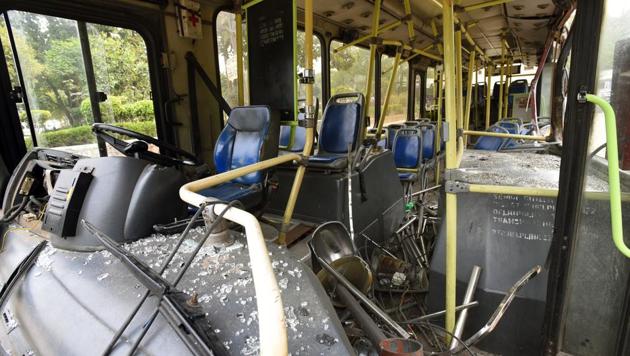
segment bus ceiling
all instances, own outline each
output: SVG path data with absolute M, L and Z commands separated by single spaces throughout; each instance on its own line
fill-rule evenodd
M 512 58 L 514 63 L 522 63 L 529 68 L 537 66 L 550 37 L 566 13 L 573 11 L 571 0 L 462 0 L 455 2 L 455 21 L 463 37 L 463 50 L 466 54 L 476 50 L 484 61 L 498 59 L 503 55 Z M 368 46 L 373 40 L 373 21 L 378 18 L 377 41 L 399 41 L 407 50 L 403 57 L 418 56 L 435 61 L 441 61 L 442 42 L 441 25 L 442 0 L 423 1 L 397 0 L 351 0 L 347 1 L 321 0 L 314 2 L 315 27 L 324 28 L 337 27 L 338 33 L 331 36 L 340 38 L 347 44 Z M 244 1 L 243 7 L 253 6 L 258 0 Z M 302 13 L 304 0 L 298 0 L 297 5 Z M 380 11 L 376 10 L 380 2 Z

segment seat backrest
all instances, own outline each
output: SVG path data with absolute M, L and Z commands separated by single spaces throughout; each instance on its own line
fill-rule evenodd
M 511 82 L 511 83 L 509 87 L 509 94 L 513 94 L 528 93 L 528 83 L 526 79 L 521 79 Z
M 377 141 L 377 146 L 384 148 L 387 148 L 387 130 L 382 128 L 381 132 L 381 136 L 378 142 Z M 372 128 L 368 129 L 368 135 L 375 138 L 377 132 L 377 128 Z
M 434 151 L 435 143 L 435 131 L 436 129 L 434 124 L 428 123 L 423 123 L 418 127 L 421 131 L 422 136 L 423 140 L 422 157 L 423 162 L 430 160 L 434 157 L 435 149 Z
M 364 96 L 360 93 L 348 93 L 346 94 L 339 94 L 330 98 L 323 114 L 321 127 L 319 135 L 319 149 L 318 154 L 324 153 L 347 154 L 349 145 L 353 151 L 361 141 L 364 129 L 365 121 L 363 118 L 364 112 Z
M 301 126 L 295 126 L 294 137 L 293 145 L 289 148 L 291 130 L 291 126 L 287 125 L 281 125 L 280 128 L 280 136 L 279 143 L 280 149 L 292 152 L 301 152 L 305 146 L 306 136 L 306 128 Z
M 397 168 L 417 168 L 420 164 L 422 160 L 422 148 L 423 142 L 421 130 L 417 128 L 403 128 L 398 131 L 394 140 L 393 149 L 395 164 Z
M 491 100 L 497 100 L 499 96 L 500 88 L 500 84 L 499 82 L 495 82 L 493 87 L 492 90 Z
M 498 137 L 481 136 L 477 141 L 474 146 L 475 149 L 483 150 L 496 151 L 500 149 L 505 143 L 507 139 Z M 494 125 L 490 127 L 485 131 L 492 132 L 503 133 L 507 134 L 509 133 L 507 129 L 500 126 Z
M 396 134 L 403 126 L 404 125 L 398 124 L 389 124 L 387 127 L 387 147 L 388 149 L 392 149 L 394 141 Z
M 408 120 L 410 121 L 406 121 L 403 123 L 404 127 L 408 127 L 413 128 L 420 126 L 421 123 L 419 121 L 413 120 Z
M 278 146 L 279 116 L 266 106 L 233 107 L 225 127 L 219 136 L 215 145 L 214 156 L 215 169 L 217 173 L 221 173 L 265 160 L 277 156 L 278 152 Z M 234 182 L 245 184 L 251 184 L 262 183 L 264 176 L 264 172 L 258 171 L 235 179 Z
M 506 129 L 510 134 L 517 134 L 520 132 L 521 126 L 519 123 L 511 120 L 502 120 L 494 124 Z

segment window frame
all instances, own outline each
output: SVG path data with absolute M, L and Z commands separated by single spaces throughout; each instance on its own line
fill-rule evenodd
M 159 10 L 131 4 L 123 4 L 99 3 L 99 11 L 95 12 L 92 3 L 71 2 L 60 0 L 50 0 L 45 3 L 35 0 L 0 0 L 0 13 L 11 11 L 21 11 L 35 14 L 62 18 L 74 21 L 117 27 L 136 32 L 144 41 L 147 52 L 147 59 L 152 100 L 154 108 L 156 129 L 158 139 L 177 146 L 175 139 L 175 125 L 168 125 L 174 121 L 168 118 L 174 117 L 173 108 L 168 106 L 172 101 L 168 99 L 169 90 L 167 72 L 163 70 L 161 62 L 166 46 L 164 35 L 163 13 Z M 6 93 L 0 97 L 9 105 L 14 105 Z M 6 65 L 2 70 L 7 70 Z

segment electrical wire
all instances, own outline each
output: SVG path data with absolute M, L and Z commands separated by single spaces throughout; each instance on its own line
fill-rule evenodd
M 450 336 L 459 342 L 470 355 L 475 356 L 477 356 L 475 354 L 465 342 L 460 338 L 456 336 L 451 332 L 440 326 L 429 322 L 423 321 L 417 321 L 419 322 L 415 322 L 412 324 L 417 324 L 424 325 L 430 328 L 435 328 L 446 334 Z M 441 351 L 443 352 L 433 353 L 429 353 L 429 355 L 440 355 L 446 352 L 448 354 L 453 354 L 448 351 Z
M 190 256 L 188 260 L 173 283 L 173 287 L 176 287 L 178 283 L 181 279 L 194 260 L 196 256 L 209 237 L 228 210 L 238 204 L 242 205 L 237 199 L 228 203 L 227 205 L 210 225 L 207 230 L 204 236 L 198 244 L 196 248 Z M 158 303 L 158 305 L 147 321 L 143 325 L 140 335 L 138 336 L 133 344 L 131 349 L 128 354 L 129 356 L 134 355 L 142 340 L 152 325 L 159 313 L 161 303 Z
M 192 227 L 203 211 L 208 206 L 218 204 L 227 204 L 223 201 L 213 201 L 201 205 L 190 220 L 169 255 L 165 260 L 158 272 L 160 276 L 161 276 L 170 264 L 176 255 Z M 115 346 L 128 326 L 135 317 L 144 303 L 150 295 L 150 291 L 147 290 L 139 302 L 116 332 L 103 353 L 103 355 L 109 355 L 114 350 Z

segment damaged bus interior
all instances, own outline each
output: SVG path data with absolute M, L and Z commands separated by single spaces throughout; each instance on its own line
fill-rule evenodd
M 0 0 L 0 314 L 0 355 L 384 355 L 463 355 L 630 356 L 630 186 L 630 67 L 630 2 L 621 0 Z

